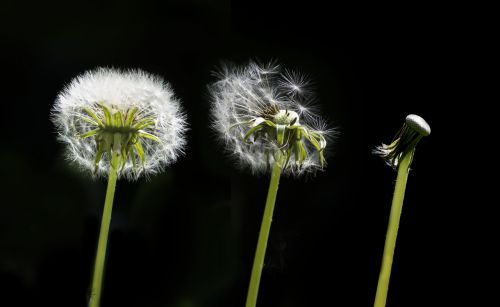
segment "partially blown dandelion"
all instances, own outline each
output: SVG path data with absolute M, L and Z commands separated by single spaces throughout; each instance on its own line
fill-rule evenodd
M 210 87 L 213 105 L 212 112 L 214 127 L 220 133 L 228 148 L 239 160 L 242 164 L 248 166 L 255 172 L 267 172 L 274 163 L 284 157 L 282 168 L 284 173 L 300 174 L 321 169 L 325 166 L 324 151 L 327 143 L 326 139 L 333 131 L 327 129 L 324 121 L 318 116 L 314 114 L 309 104 L 309 92 L 307 88 L 308 80 L 302 75 L 286 70 L 282 73 L 277 65 L 262 66 L 252 62 L 247 66 L 242 68 L 231 66 L 225 66 L 217 75 L 221 78 Z
M 265 172 L 271 169 L 271 178 L 252 271 L 247 297 L 246 307 L 255 307 L 273 213 L 281 172 L 292 174 L 301 174 L 321 169 L 325 166 L 324 151 L 332 131 L 327 129 L 322 119 L 313 113 L 307 103 L 309 92 L 305 86 L 308 82 L 305 76 L 285 70 L 283 74 L 278 66 L 270 64 L 265 67 L 252 62 L 247 67 L 241 68 L 230 66 L 225 66 L 218 75 L 220 79 L 209 88 L 212 99 L 212 112 L 214 127 L 220 133 L 228 148 L 243 165 L 247 165 L 255 172 Z
M 117 178 L 137 179 L 141 175 L 147 175 L 156 173 L 175 160 L 181 152 L 185 143 L 184 134 L 186 127 L 185 117 L 170 87 L 159 78 L 139 70 L 124 72 L 112 69 L 101 68 L 96 70 L 87 72 L 75 78 L 58 96 L 53 109 L 52 119 L 57 128 L 59 139 L 67 145 L 67 157 L 84 169 L 91 171 L 96 176 L 108 176 L 108 184 L 98 243 L 89 303 L 89 307 L 98 307 L 100 303 L 106 248 L 111 218 L 113 201 Z

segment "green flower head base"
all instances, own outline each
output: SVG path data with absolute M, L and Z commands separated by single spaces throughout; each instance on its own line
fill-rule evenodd
M 101 118 L 89 108 L 85 106 L 84 110 L 90 118 L 86 117 L 81 118 L 96 128 L 79 136 L 82 138 L 94 137 L 97 144 L 97 152 L 95 158 L 95 172 L 97 172 L 99 164 L 104 153 L 107 153 L 109 157 L 113 154 L 119 155 L 120 167 L 122 171 L 130 158 L 133 168 L 137 168 L 139 161 L 144 169 L 145 152 L 142 144 L 146 138 L 161 144 L 161 139 L 152 134 L 145 131 L 155 126 L 155 120 L 152 116 L 137 120 L 138 107 L 133 107 L 124 113 L 119 110 L 114 111 L 109 109 L 103 102 L 99 106 L 102 110 L 105 118 Z
M 54 106 L 52 119 L 57 128 L 60 140 L 67 145 L 67 157 L 81 167 L 92 172 L 96 176 L 106 176 L 112 160 L 112 156 L 117 154 L 119 165 L 112 165 L 119 170 L 119 176 L 124 176 L 130 179 L 136 179 L 143 174 L 148 175 L 156 173 L 175 160 L 182 151 L 185 141 L 184 135 L 186 128 L 185 117 L 169 86 L 160 79 L 140 71 L 123 72 L 110 69 L 99 69 L 84 74 L 74 79 L 59 95 Z
M 421 117 L 417 115 L 411 114 L 406 117 L 405 123 L 394 138 L 391 143 L 387 145 L 385 144 L 376 147 L 373 153 L 382 157 L 386 162 L 389 165 L 395 169 L 399 167 L 399 162 L 404 155 L 412 151 L 416 146 L 422 137 L 430 135 L 431 129 L 428 123 Z
M 224 67 L 220 73 L 220 80 L 214 83 L 210 88 L 213 106 L 212 110 L 214 128 L 219 132 L 227 146 L 228 150 L 235 155 L 242 164 L 248 166 L 255 172 L 267 172 L 275 161 L 281 162 L 284 174 L 301 174 L 322 169 L 326 164 L 324 154 L 327 143 L 327 138 L 333 134 L 333 130 L 327 129 L 323 120 L 312 112 L 310 105 L 310 92 L 306 90 L 307 82 L 303 76 L 286 70 L 282 74 L 278 66 L 273 65 L 261 66 L 252 62 L 244 68 L 234 67 Z
M 284 155 L 285 161 L 283 168 L 286 168 L 292 157 L 296 161 L 292 161 L 300 168 L 304 164 L 309 154 L 304 143 L 306 141 L 313 146 L 319 158 L 319 167 L 325 166 L 325 161 L 323 152 L 326 147 L 327 142 L 322 131 L 314 130 L 300 124 L 298 112 L 288 110 L 280 110 L 275 106 L 269 109 L 269 113 L 255 119 L 248 124 L 248 130 L 243 139 L 247 143 L 252 144 L 261 139 L 273 140 L 280 151 L 274 154 Z

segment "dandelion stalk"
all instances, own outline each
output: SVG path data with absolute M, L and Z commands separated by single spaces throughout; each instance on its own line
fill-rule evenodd
M 430 127 L 422 118 L 416 115 L 409 115 L 406 119 L 405 124 L 391 144 L 377 147 L 375 153 L 381 155 L 386 161 L 390 165 L 398 171 L 394 192 L 384 248 L 382 263 L 378 281 L 374 307 L 385 307 L 386 303 L 390 279 L 395 248 L 402 210 L 406 187 L 408 176 L 415 151 L 415 147 L 421 138 L 430 134 Z
M 414 151 L 413 149 L 403 156 L 398 167 L 398 173 L 394 192 L 385 243 L 382 264 L 379 277 L 374 307 L 385 307 L 387 296 L 392 266 L 397 234 L 399 226 L 406 186 L 409 170 L 409 168 Z
M 282 175 L 293 175 L 297 176 L 323 169 L 326 164 L 324 153 L 327 143 L 326 139 L 334 132 L 327 128 L 323 120 L 312 111 L 310 93 L 307 89 L 308 82 L 303 75 L 287 70 L 282 72 L 278 65 L 271 64 L 264 66 L 252 62 L 246 67 L 224 66 L 219 74 L 220 79 L 209 87 L 212 98 L 212 107 L 213 125 L 222 138 L 228 149 L 243 166 L 247 166 L 255 173 L 267 173 L 271 170 L 271 178 L 248 290 L 246 307 L 255 307 L 256 305 L 267 245 L 280 177 Z
M 280 178 L 282 171 L 282 165 L 283 161 L 276 161 L 272 168 L 270 183 L 262 221 L 256 250 L 254 260 L 246 302 L 246 307 L 256 307 L 258 293 L 264 261 L 272 220 Z
M 109 169 L 108 182 L 104 207 L 96 256 L 89 303 L 89 307 L 99 307 L 100 303 L 102 285 L 108 237 L 112 213 L 113 202 L 116 184 L 120 161 L 120 156 L 114 153 L 112 156 L 112 160 Z

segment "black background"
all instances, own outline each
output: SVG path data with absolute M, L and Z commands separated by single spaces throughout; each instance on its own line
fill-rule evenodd
M 434 131 L 419 144 L 409 179 L 390 286 L 388 306 L 445 306 L 468 297 L 461 289 L 465 270 L 458 260 L 462 247 L 450 225 L 455 204 L 443 201 L 443 180 L 447 175 L 441 165 L 444 153 L 441 148 L 445 128 L 440 122 L 447 95 L 445 78 L 453 52 L 448 44 L 453 28 L 446 18 L 446 12 L 434 6 L 354 5 L 350 7 L 309 4 L 238 2 L 178 1 L 159 4 L 136 1 L 21 3 L 7 3 L 2 11 L 2 122 L 1 175 L 2 196 L 0 208 L 0 290 L 3 306 L 85 306 L 96 244 L 106 182 L 88 178 L 67 164 L 48 116 L 57 93 L 76 75 L 95 67 L 139 68 L 164 77 L 173 87 L 188 115 L 189 126 L 187 154 L 162 175 L 133 183 L 118 181 L 109 245 L 102 306 L 126 306 L 225 307 L 243 306 L 269 178 L 252 176 L 248 171 L 238 169 L 217 142 L 213 131 L 209 130 L 209 105 L 206 85 L 214 80 L 211 73 L 223 60 L 243 64 L 254 58 L 265 62 L 276 58 L 284 67 L 296 69 L 309 75 L 313 81 L 322 115 L 340 132 L 329 149 L 327 170 L 309 178 L 282 178 L 259 296 L 259 306 L 371 306 L 374 298 L 396 173 L 370 152 L 378 144 L 390 141 L 410 112 L 424 116 Z

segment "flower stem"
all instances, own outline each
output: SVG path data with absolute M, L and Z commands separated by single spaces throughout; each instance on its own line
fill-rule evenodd
M 255 307 L 256 305 L 259 287 L 264 261 L 265 254 L 270 230 L 279 182 L 282 170 L 282 161 L 278 160 L 273 164 L 270 183 L 267 198 L 259 235 L 257 247 L 255 255 L 247 297 L 246 303 L 246 307 Z
M 394 253 L 396 241 L 400 220 L 405 192 L 409 169 L 414 154 L 415 148 L 412 149 L 403 154 L 399 163 L 398 172 L 392 203 L 389 221 L 384 249 L 381 269 L 378 282 L 376 295 L 374 305 L 374 307 L 385 307 L 386 303 L 390 277 Z
M 109 170 L 108 182 L 104 207 L 101 224 L 98 244 L 95 262 L 89 305 L 89 307 L 99 307 L 100 303 L 103 276 L 107 244 L 112 212 L 113 201 L 117 178 L 117 172 L 119 165 L 120 156 L 116 153 L 113 153 L 111 163 Z

